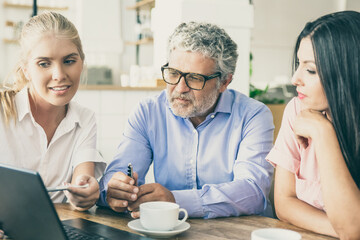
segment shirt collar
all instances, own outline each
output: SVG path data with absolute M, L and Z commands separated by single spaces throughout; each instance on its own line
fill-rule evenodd
M 217 105 L 216 105 L 214 113 L 220 112 L 227 113 L 231 113 L 232 106 L 233 102 L 233 96 L 231 92 L 226 89 L 223 93 L 220 94 Z
M 21 91 L 17 93 L 15 98 L 15 102 L 17 109 L 18 118 L 19 122 L 23 120 L 27 114 L 32 115 L 31 112 L 30 107 L 29 96 L 28 87 L 24 87 Z M 80 128 L 82 124 L 81 124 L 78 106 L 77 104 L 71 101 L 68 106 L 68 110 L 65 118 L 63 121 L 65 120 L 65 127 L 68 128 L 73 128 L 75 124 L 79 124 Z

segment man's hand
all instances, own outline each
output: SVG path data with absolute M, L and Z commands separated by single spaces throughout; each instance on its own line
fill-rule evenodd
M 134 179 L 121 172 L 116 172 L 112 177 L 108 183 L 107 197 L 107 201 L 109 205 L 114 211 L 118 212 L 122 212 L 126 210 L 130 203 L 135 202 L 138 198 L 137 193 L 139 192 L 139 188 L 136 185 L 137 180 L 138 176 L 136 172 L 134 172 Z
M 170 191 L 158 183 L 153 183 L 149 184 L 145 184 L 139 187 L 139 192 L 137 196 L 137 200 L 132 203 L 129 204 L 128 209 L 130 211 L 132 211 L 131 216 L 134 218 L 139 218 L 140 216 L 139 209 L 139 205 L 142 203 L 152 201 L 161 201 L 174 202 L 175 204 L 175 199 L 171 191 Z
M 64 193 L 69 200 L 71 205 L 77 210 L 82 211 L 84 211 L 90 208 L 95 204 L 99 197 L 99 185 L 97 181 L 94 177 L 87 175 L 80 175 L 76 178 L 75 183 L 77 185 L 82 185 L 89 184 L 89 186 L 85 188 L 75 188 L 71 187 L 66 191 L 64 191 Z

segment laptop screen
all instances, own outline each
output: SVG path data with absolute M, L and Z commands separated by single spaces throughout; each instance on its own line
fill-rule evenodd
M 2 228 L 9 237 L 18 240 L 30 240 L 34 239 L 39 240 L 46 240 L 53 239 L 65 240 L 69 238 L 65 233 L 62 223 L 58 217 L 57 213 L 40 176 L 37 172 L 13 167 L 0 164 L 0 229 Z M 78 233 L 83 233 L 97 239 L 151 239 L 146 237 L 136 234 L 114 228 L 105 225 L 79 218 L 63 221 L 64 225 L 72 227 L 82 231 Z
M 37 172 L 29 170 L 20 169 L 4 165 L 0 165 L 0 222 L 7 235 L 8 235 L 15 239 L 63 239 L 67 239 L 56 212 L 47 192 L 40 176 Z

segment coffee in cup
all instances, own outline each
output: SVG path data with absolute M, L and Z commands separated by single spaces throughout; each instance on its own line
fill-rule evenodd
M 184 209 L 179 207 L 179 205 L 175 203 L 162 201 L 155 201 L 151 202 L 148 202 L 140 204 L 140 222 L 143 227 L 148 230 L 157 231 L 169 231 L 185 222 L 188 217 L 188 212 Z M 178 220 L 180 211 L 184 213 L 184 217 L 180 220 Z

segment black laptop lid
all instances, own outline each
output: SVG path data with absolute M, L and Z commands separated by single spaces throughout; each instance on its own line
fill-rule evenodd
M 7 235 L 17 240 L 30 240 L 35 239 L 39 240 L 43 239 L 46 240 L 53 239 L 66 240 L 67 238 L 62 227 L 54 207 L 39 174 L 34 171 L 21 169 L 0 164 L 0 225 Z

